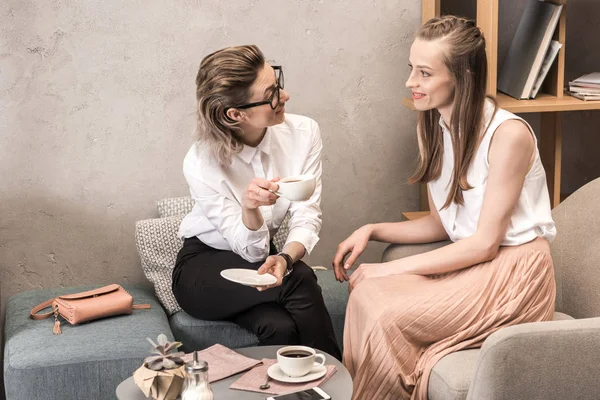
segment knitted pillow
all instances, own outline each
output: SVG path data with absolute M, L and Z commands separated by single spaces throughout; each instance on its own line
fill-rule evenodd
M 173 314 L 181 310 L 172 292 L 172 273 L 178 251 L 182 248 L 183 241 L 178 238 L 177 234 L 183 215 L 175 215 L 169 217 L 136 221 L 135 230 L 136 246 L 140 257 L 142 269 L 145 276 L 154 286 L 156 295 L 169 315 Z
M 157 206 L 160 217 L 169 217 L 182 214 L 184 215 L 192 211 L 194 204 L 194 200 L 188 196 L 183 197 L 169 198 L 158 201 Z M 288 227 L 288 223 L 290 216 L 289 212 L 285 217 L 279 229 L 272 239 L 278 251 L 282 250 L 289 232 Z
M 158 211 L 160 217 L 166 217 L 178 215 L 184 215 L 190 213 L 195 203 L 193 199 L 189 195 L 184 197 L 168 198 L 158 201 L 157 205 Z

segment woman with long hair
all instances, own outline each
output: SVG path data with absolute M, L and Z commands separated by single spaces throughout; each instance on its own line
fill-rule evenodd
M 351 292 L 345 321 L 343 361 L 354 378 L 354 399 L 426 399 L 429 374 L 435 363 L 450 352 L 481 346 L 486 337 L 502 327 L 528 322 L 552 320 L 554 310 L 555 282 L 549 243 L 557 233 L 552 219 L 546 178 L 531 127 L 519 117 L 497 107 L 493 99 L 486 97 L 487 63 L 484 37 L 473 21 L 453 16 L 432 19 L 423 25 L 412 45 L 409 58 L 411 70 L 406 86 L 411 90 L 415 107 L 419 112 L 417 129 L 419 161 L 411 182 L 427 183 L 431 213 L 423 218 L 405 222 L 370 224 L 361 227 L 339 245 L 333 261 L 336 279 L 348 280 Z M 349 277 L 347 272 L 371 240 L 390 243 L 428 243 L 450 239 L 452 243 L 432 251 L 379 264 L 361 264 Z

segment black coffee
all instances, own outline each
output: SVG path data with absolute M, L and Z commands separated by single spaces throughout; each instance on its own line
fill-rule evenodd
M 292 351 L 288 351 L 280 353 L 280 355 L 285 357 L 292 358 L 303 358 L 308 357 L 312 355 L 312 353 L 306 351 L 298 350 L 290 350 Z

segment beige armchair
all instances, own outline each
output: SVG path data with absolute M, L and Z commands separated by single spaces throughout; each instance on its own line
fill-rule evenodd
M 456 400 L 461 399 L 484 400 L 509 400 L 600 399 L 600 177 L 578 190 L 552 211 L 557 226 L 558 236 L 551 244 L 557 288 L 555 321 L 523 324 L 502 329 L 489 336 L 485 341 L 481 349 L 472 349 L 455 352 L 441 359 L 432 370 L 428 388 L 430 400 Z M 431 250 L 448 243 L 440 242 L 426 245 L 390 245 L 383 254 L 383 262 Z

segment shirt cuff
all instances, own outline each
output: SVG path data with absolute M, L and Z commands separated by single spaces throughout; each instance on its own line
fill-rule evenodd
M 269 244 L 270 236 L 269 231 L 265 222 L 262 225 L 258 230 L 254 231 L 249 229 L 242 223 L 241 231 L 237 242 L 239 247 L 239 251 L 235 251 L 243 258 L 250 262 L 257 262 L 263 260 L 268 256 L 269 250 Z
M 246 238 L 245 242 L 249 244 L 253 244 L 253 245 L 265 240 L 268 236 L 268 229 L 266 224 L 263 220 L 263 223 L 259 229 L 255 231 L 247 228 L 242 222 L 241 224 L 246 234 Z
M 319 236 L 311 230 L 303 227 L 293 227 L 289 232 L 286 241 L 286 245 L 291 242 L 298 242 L 302 244 L 305 248 L 307 254 L 310 254 L 316 244 L 319 240 Z

